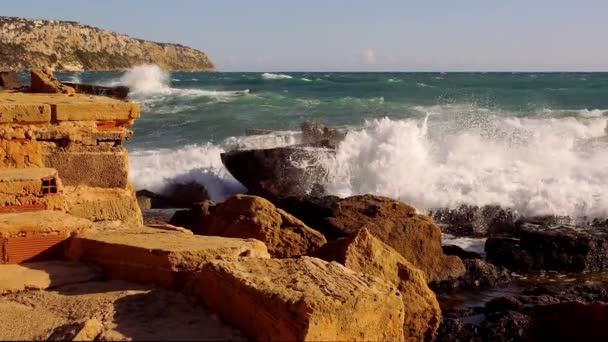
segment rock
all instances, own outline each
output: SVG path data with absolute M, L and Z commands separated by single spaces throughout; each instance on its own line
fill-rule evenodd
M 280 208 L 300 219 L 308 225 L 319 231 L 330 241 L 343 237 L 347 234 L 338 228 L 333 226 L 328 220 L 333 214 L 337 207 L 337 203 L 341 200 L 339 197 L 333 196 L 318 197 L 310 196 L 292 196 L 274 200 L 275 204 Z
M 103 327 L 102 322 L 95 318 L 92 318 L 82 322 L 64 325 L 57 327 L 47 339 L 49 341 L 93 341 L 102 333 Z
M 565 302 L 563 303 L 539 306 L 534 309 L 530 326 L 525 337 L 531 341 L 608 341 L 608 304 L 604 303 L 595 303 L 587 304 L 579 302 Z
M 126 100 L 128 96 L 130 90 L 127 86 L 122 86 L 108 87 L 106 86 L 92 85 L 75 83 L 61 82 L 65 85 L 74 88 L 76 93 L 87 94 L 99 96 L 105 96 L 115 98 L 121 100 Z
M 310 194 L 317 196 L 323 195 L 324 191 L 322 184 L 327 172 L 323 165 L 323 161 L 334 152 L 325 148 L 301 147 L 283 147 L 269 149 L 233 151 L 220 154 L 223 163 L 233 176 L 247 188 L 250 194 L 259 196 L 273 200 L 273 199 L 292 196 L 302 196 Z
M 302 138 L 302 143 L 306 145 L 315 145 L 320 143 L 328 147 L 334 148 L 338 146 L 344 139 L 347 133 L 345 130 L 340 130 L 335 128 L 331 128 L 317 122 L 304 122 L 301 124 Z
M 277 208 L 270 202 L 260 197 L 244 195 L 235 195 L 223 203 L 217 205 L 210 210 L 210 215 L 204 219 L 204 225 L 196 230 L 199 234 L 239 238 L 250 238 L 259 240 L 265 243 L 271 256 L 279 258 L 288 258 L 306 254 L 325 244 L 326 240 L 323 235 L 307 226 L 301 221 L 282 210 Z
M 70 239 L 66 251 L 66 258 L 75 261 L 89 262 L 100 266 L 114 278 L 141 283 L 152 283 L 171 288 L 180 288 L 207 262 L 220 259 L 228 260 L 241 257 L 268 258 L 269 256 L 265 245 L 259 241 L 251 239 L 236 239 L 208 236 L 196 236 L 177 231 L 119 224 L 115 226 L 108 224 L 98 224 L 95 229 L 85 231 L 74 236 Z
M 17 265 L 0 265 L 0 295 L 28 290 L 43 290 L 92 280 L 101 277 L 101 272 L 94 268 L 83 264 L 65 261 L 54 260 L 48 261 L 25 263 Z
M 316 202 L 305 207 L 311 210 L 317 208 L 321 209 L 308 212 L 303 220 L 314 217 L 310 224 L 313 228 L 328 236 L 340 235 L 345 236 L 355 233 L 362 228 L 367 228 L 371 234 L 393 248 L 415 266 L 425 272 L 428 282 L 458 278 L 465 273 L 464 266 L 458 257 L 444 255 L 441 246 L 441 230 L 429 217 L 417 214 L 414 208 L 404 203 L 381 196 L 365 195 L 340 199 L 330 198 L 327 202 L 320 205 Z
M 351 340 L 372 341 L 398 341 L 403 339 L 403 303 L 399 293 L 394 286 L 378 278 L 352 271 L 337 263 L 330 263 L 315 258 L 304 257 L 296 259 L 244 259 L 236 261 L 216 261 L 205 265 L 192 284 L 192 289 L 208 307 L 233 324 L 253 340 L 266 341 L 299 341 L 320 340 L 343 341 Z
M 443 245 L 442 248 L 444 254 L 449 255 L 457 256 L 462 259 L 482 259 L 482 256 L 478 253 L 470 251 L 465 250 L 462 248 L 458 246 L 454 245 Z
M 142 210 L 155 209 L 171 208 L 172 206 L 170 199 L 164 196 L 155 193 L 146 189 L 136 191 L 136 197 L 139 205 Z
M 193 181 L 184 183 L 176 182 L 169 183 L 163 190 L 162 193 L 164 198 L 168 199 L 172 207 L 177 208 L 190 208 L 194 202 L 195 203 L 209 199 L 209 195 L 204 185 Z
M 5 89 L 10 90 L 17 89 L 21 88 L 21 81 L 20 79 L 15 72 L 0 72 L 0 89 Z
M 212 211 L 216 205 L 214 202 L 207 200 L 192 204 L 191 209 L 176 211 L 169 221 L 170 224 L 188 229 L 196 234 L 204 235 L 206 227 L 208 226 L 208 221 Z
M 129 187 L 126 189 L 110 188 L 97 188 L 82 186 L 76 187 L 65 187 L 63 195 L 67 213 L 75 216 L 89 219 L 93 221 L 121 221 L 130 224 L 143 224 L 143 217 L 136 200 L 133 189 Z
M 563 226 L 555 227 L 540 226 L 527 224 L 522 227 L 519 238 L 492 237 L 487 240 L 485 248 L 488 259 L 493 263 L 515 270 L 548 270 L 578 272 L 601 271 L 608 270 L 608 231 L 596 228 L 572 227 Z
M 521 224 L 521 219 L 518 213 L 509 209 L 504 209 L 498 206 L 488 205 L 482 207 L 466 205 L 462 205 L 455 209 L 440 209 L 432 212 L 430 216 L 442 227 L 442 231 L 455 236 L 464 237 L 484 237 L 489 234 L 493 235 L 505 232 L 516 232 Z
M 54 93 L 75 94 L 74 88 L 61 84 L 54 76 L 50 69 L 44 69 L 42 70 L 32 70 L 30 74 L 31 76 L 31 85 L 30 90 L 34 93 Z
M 375 238 L 367 229 L 363 228 L 353 235 L 330 242 L 318 249 L 313 255 L 325 260 L 338 262 L 350 269 L 382 278 L 396 285 L 401 293 L 405 311 L 404 328 L 404 341 L 433 341 L 441 319 L 441 311 L 434 293 L 428 288 L 424 273 L 416 268 L 392 248 Z
M 458 319 L 450 318 L 444 318 L 438 331 L 438 335 L 435 341 L 440 342 L 465 342 L 463 341 L 472 342 L 483 342 L 478 326 L 470 323 L 465 323 Z
M 508 285 L 512 281 L 512 277 L 508 271 L 504 268 L 493 265 L 481 259 L 465 259 L 463 262 L 467 272 L 461 277 L 455 280 L 448 280 L 432 284 L 431 287 L 435 289 L 453 289 L 457 288 L 464 289 L 468 289 L 489 288 Z

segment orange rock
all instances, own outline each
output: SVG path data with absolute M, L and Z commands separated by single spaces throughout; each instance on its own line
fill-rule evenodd
M 350 270 L 337 263 L 330 263 L 316 258 L 302 257 L 297 259 L 258 259 L 248 258 L 235 261 L 216 261 L 206 264 L 192 283 L 192 290 L 202 298 L 206 305 L 253 339 L 260 341 L 400 341 L 403 337 L 403 303 L 395 287 L 381 279 Z
M 434 339 L 441 320 L 441 311 L 435 295 L 428 287 L 424 273 L 415 267 L 392 248 L 373 236 L 367 229 L 363 228 L 350 237 L 342 238 L 328 243 L 316 251 L 314 255 L 328 261 L 336 261 L 355 271 L 364 273 L 383 278 L 396 285 L 401 293 L 404 306 L 404 341 L 430 341 Z
M 282 210 L 277 208 L 270 202 L 260 197 L 243 195 L 236 195 L 225 202 L 213 207 L 210 215 L 204 222 L 204 226 L 198 231 L 204 235 L 211 235 L 240 238 L 252 238 L 257 239 L 265 243 L 271 256 L 279 258 L 295 257 L 306 254 L 323 245 L 326 241 L 323 235 L 307 226 L 301 221 Z
M 54 77 L 53 72 L 49 69 L 42 70 L 34 70 L 30 72 L 31 78 L 31 91 L 35 93 L 54 93 L 75 94 L 74 88 L 66 86 L 62 84 Z

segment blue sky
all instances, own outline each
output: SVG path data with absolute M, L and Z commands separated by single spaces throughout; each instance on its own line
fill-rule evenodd
M 50 19 L 72 20 L 150 40 L 180 43 L 205 51 L 222 71 L 506 71 L 608 71 L 608 0 L 429 0 L 411 1 L 308 0 L 304 1 L 188 0 L 98 0 L 20 0 L 1 2 L 0 15 Z

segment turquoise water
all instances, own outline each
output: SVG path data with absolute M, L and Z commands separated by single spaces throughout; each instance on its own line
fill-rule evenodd
M 343 196 L 364 193 L 375 193 L 402 199 L 422 210 L 463 204 L 498 204 L 528 213 L 585 216 L 608 216 L 608 145 L 606 134 L 608 115 L 608 73 L 218 73 L 165 73 L 154 67 L 137 67 L 125 73 L 86 73 L 57 75 L 61 80 L 112 85 L 124 84 L 131 87 L 130 98 L 142 105 L 142 115 L 133 128 L 135 134 L 127 146 L 130 151 L 131 180 L 137 187 L 160 191 L 170 181 L 196 180 L 206 185 L 214 199 L 221 200 L 233 193 L 245 190 L 223 167 L 219 158 L 221 152 L 237 148 L 266 148 L 299 143 L 299 125 L 305 120 L 315 120 L 329 125 L 347 127 L 351 132 L 338 148 L 335 159 L 323 161 L 328 171 L 326 187 L 330 193 Z M 247 129 L 272 130 L 267 135 L 247 135 Z

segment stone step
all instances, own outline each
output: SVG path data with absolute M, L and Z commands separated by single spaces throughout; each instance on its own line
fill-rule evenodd
M 60 184 L 57 171 L 51 168 L 28 168 L 26 169 L 0 169 L 0 213 L 13 212 L 23 212 L 41 210 L 46 208 L 46 197 L 58 194 L 60 189 Z
M 105 227 L 97 226 L 93 229 L 81 232 L 70 239 L 65 257 L 71 260 L 89 262 L 93 263 L 103 268 L 113 278 L 142 283 L 151 283 L 170 288 L 181 288 L 199 270 L 207 263 L 213 260 L 224 259 L 235 259 L 240 257 L 269 258 L 266 246 L 260 241 L 252 239 L 240 239 L 209 236 L 196 236 L 188 232 L 120 224 L 114 227 Z
M 18 265 L 0 265 L 0 295 L 28 290 L 41 290 L 93 280 L 102 276 L 100 270 L 84 264 L 66 261 L 55 260 L 49 261 L 26 263 Z
M 12 264 L 37 260 L 59 259 L 63 258 L 63 253 L 65 240 L 69 238 L 72 233 L 91 227 L 91 221 L 60 212 L 44 210 L 42 211 L 0 214 L 0 264 Z

